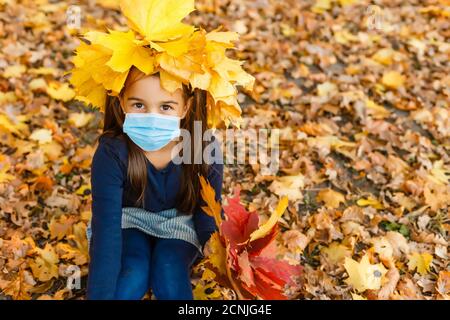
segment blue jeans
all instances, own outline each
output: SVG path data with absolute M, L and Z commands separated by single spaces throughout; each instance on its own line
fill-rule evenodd
M 115 300 L 139 300 L 143 298 L 147 291 L 151 288 L 157 300 L 193 300 L 193 295 L 190 280 L 190 268 L 195 261 L 199 254 L 198 250 L 195 246 L 188 242 L 183 240 L 158 238 L 147 234 L 137 229 L 131 228 L 122 230 L 123 237 L 122 264 L 117 284 L 115 295 Z

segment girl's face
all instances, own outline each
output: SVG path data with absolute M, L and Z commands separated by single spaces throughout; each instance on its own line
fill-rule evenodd
M 160 79 L 158 75 L 151 75 L 138 77 L 138 73 L 132 73 L 130 76 L 131 84 L 127 86 L 123 94 L 120 98 L 120 101 L 122 109 L 125 113 L 156 113 L 164 115 L 177 116 L 181 118 L 185 117 L 187 110 L 183 98 L 182 89 L 178 89 L 172 94 L 161 87 L 160 83 Z

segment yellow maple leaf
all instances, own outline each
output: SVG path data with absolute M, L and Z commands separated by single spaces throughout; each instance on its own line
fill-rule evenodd
M 423 194 L 425 199 L 425 203 L 429 206 L 432 211 L 437 211 L 446 207 L 447 207 L 450 202 L 450 195 L 447 185 L 443 185 L 434 183 L 426 183 L 424 187 L 424 192 Z
M 118 9 L 119 7 L 119 0 L 96 0 L 96 3 L 106 8 L 113 9 Z
M 214 232 L 208 241 L 206 250 L 210 253 L 209 254 L 207 259 L 215 269 L 223 275 L 227 274 L 226 273 L 226 250 L 223 246 L 218 232 Z
M 18 65 L 7 66 L 4 71 L 3 73 L 3 77 L 8 78 L 16 78 L 21 76 L 26 70 L 26 66 L 20 64 Z
M 202 274 L 201 279 L 202 280 L 207 281 L 211 281 L 215 279 L 216 278 L 216 274 L 211 270 L 207 268 L 205 268 Z
M 445 168 L 444 163 L 442 159 L 441 160 L 435 161 L 431 170 L 430 171 L 431 175 L 430 173 L 427 178 L 434 182 L 441 185 L 448 185 L 450 182 L 450 167 Z
M 362 198 L 358 200 L 357 201 L 356 203 L 360 206 L 371 206 L 376 209 L 384 209 L 384 208 L 383 204 L 376 199 L 372 197 L 368 197 L 367 199 Z
M 203 90 L 207 90 L 211 82 L 212 75 L 208 72 L 204 72 L 203 74 L 195 73 L 193 73 L 190 77 L 190 82 L 193 88 L 198 88 Z
M 0 131 L 6 130 L 6 132 L 12 132 L 16 134 L 21 137 L 22 137 L 28 132 L 29 128 L 25 121 L 27 121 L 29 117 L 25 115 L 23 115 L 17 116 L 12 119 L 7 115 L 5 114 L 1 114 L 0 112 Z
M 194 71 L 200 73 L 204 71 L 202 71 L 201 65 L 198 61 L 198 57 L 187 54 L 181 56 L 176 59 L 165 51 L 157 56 L 156 60 L 160 67 L 170 74 L 179 78 L 187 82 Z
M 228 31 L 226 32 L 222 31 L 218 31 L 219 28 L 207 33 L 206 38 L 207 40 L 216 42 L 227 45 L 229 47 L 233 47 L 232 43 L 233 41 L 237 41 L 239 38 L 239 34 L 236 32 L 232 32 Z
M 219 298 L 222 296 L 219 289 L 217 281 L 213 281 L 206 283 L 203 281 L 199 281 L 195 287 L 193 291 L 194 300 L 210 300 Z M 206 269 L 204 273 L 205 273 L 210 270 Z
M 358 42 L 359 38 L 351 33 L 347 30 L 343 29 L 344 30 L 335 31 L 334 33 L 334 37 L 337 43 L 343 44 L 347 44 L 351 42 Z M 336 86 L 334 89 L 336 89 L 333 91 L 337 91 L 337 90 Z
M 194 26 L 188 25 L 181 22 L 189 13 L 195 10 L 194 0 L 167 0 L 163 1 L 157 0 L 121 0 L 120 6 L 123 13 L 128 20 L 130 27 L 144 36 L 148 42 L 161 41 L 166 41 L 175 39 L 194 32 Z
M 351 5 L 360 1 L 361 0 L 338 0 L 341 6 L 344 6 Z
M 163 70 L 160 70 L 159 73 L 160 77 L 160 81 L 162 88 L 172 93 L 173 93 L 178 89 L 182 89 L 182 80 L 179 78 Z
M 383 74 L 382 81 L 381 79 L 382 84 L 389 88 L 394 89 L 396 89 L 404 85 L 405 79 L 405 77 L 398 72 L 396 71 L 388 71 Z
M 242 111 L 237 101 L 237 97 L 229 97 L 232 102 L 228 103 L 224 103 L 223 101 L 219 101 L 216 106 L 213 106 L 213 108 L 219 106 L 220 114 L 221 119 L 224 121 L 226 127 L 228 127 L 231 122 L 238 130 L 239 130 L 243 120 L 241 116 Z
M 220 100 L 227 102 L 226 98 L 230 97 L 234 97 L 236 93 L 236 88 L 229 82 L 228 81 L 217 74 L 213 74 L 210 85 L 208 89 L 213 98 L 216 103 Z
M 51 218 L 49 225 L 50 235 L 50 239 L 58 238 L 57 239 L 57 240 L 61 240 L 62 239 L 67 235 L 71 234 L 72 232 L 72 225 L 74 222 L 73 216 L 68 218 L 66 215 L 63 215 L 58 218 L 54 217 Z
M 58 253 L 62 259 L 71 260 L 77 265 L 83 265 L 87 263 L 88 261 L 88 257 L 76 248 L 74 248 L 70 245 L 66 243 L 61 242 L 57 242 L 56 249 Z
M 335 191 L 332 189 L 328 188 L 328 189 L 321 190 L 316 197 L 317 201 L 322 201 L 324 202 L 326 207 L 331 208 L 338 208 L 340 204 L 341 203 L 345 203 L 345 197 L 342 193 Z
M 112 30 L 107 33 L 92 31 L 85 34 L 85 38 L 95 44 L 100 45 L 112 51 L 112 54 L 110 58 L 106 63 L 111 69 L 117 72 L 127 72 L 131 67 L 133 65 L 146 74 L 152 73 L 154 69 L 154 59 L 149 50 L 143 47 L 144 43 L 136 40 L 134 32 L 132 31 L 124 32 Z
M 330 97 L 334 95 L 338 92 L 338 88 L 335 83 L 329 82 L 325 82 L 317 86 L 317 93 L 319 97 L 326 97 L 326 96 Z
M 47 89 L 47 82 L 42 78 L 36 78 L 29 82 L 29 88 L 33 91 L 37 91 L 41 90 L 45 92 Z
M 262 225 L 256 230 L 251 233 L 250 236 L 250 241 L 253 241 L 257 239 L 265 237 L 272 229 L 278 222 L 278 219 L 282 216 L 286 209 L 288 205 L 288 198 L 287 196 L 283 196 L 279 202 L 276 208 L 272 213 L 269 219 Z
M 90 184 L 83 184 L 77 189 L 75 193 L 83 197 L 89 196 L 91 193 L 91 188 Z
M 9 164 L 5 164 L 0 170 L 0 183 L 8 182 L 15 179 L 16 177 L 13 175 L 7 173 L 7 172 L 10 168 L 10 166 Z
M 45 249 L 35 248 L 35 250 L 39 255 L 35 260 L 30 262 L 30 268 L 32 269 L 33 275 L 41 281 L 45 282 L 49 280 L 54 277 L 54 278 L 58 278 L 58 265 L 59 259 L 56 253 L 54 248 L 48 242 L 44 248 Z
M 344 266 L 349 276 L 345 281 L 347 283 L 359 292 L 363 292 L 368 289 L 373 289 L 377 290 L 381 287 L 382 281 L 383 276 L 386 274 L 387 270 L 382 264 L 370 264 L 368 255 L 366 253 L 362 258 L 360 262 L 358 262 L 350 258 L 345 258 Z
M 87 105 L 91 104 L 94 108 L 98 108 L 103 111 L 105 109 L 106 91 L 102 85 L 98 84 L 91 80 L 91 81 L 85 83 L 86 87 L 90 84 L 92 85 L 92 90 L 87 93 L 86 96 L 81 95 L 77 95 L 74 99 L 78 100 L 86 104 Z
M 52 131 L 47 129 L 37 129 L 33 131 L 29 138 L 30 138 L 30 140 L 38 141 L 39 145 L 40 144 L 50 143 L 52 140 Z
M 382 106 L 369 99 L 366 99 L 365 104 L 366 107 L 368 112 L 373 118 L 378 119 L 383 119 L 389 117 L 391 113 L 388 110 Z
M 433 258 L 432 254 L 426 253 L 422 253 L 422 254 L 415 252 L 408 256 L 409 258 L 408 267 L 410 271 L 417 269 L 417 273 L 418 272 L 422 275 L 423 275 L 427 274 L 430 270 L 431 265 Z
M 296 34 L 296 30 L 288 25 L 289 24 L 282 23 L 281 26 L 281 31 L 284 36 L 289 37 Z
M 73 225 L 73 234 L 67 236 L 67 239 L 74 240 L 75 244 L 78 249 L 83 255 L 87 257 L 88 255 L 88 240 L 86 236 L 86 231 L 87 225 L 83 222 L 77 222 L 79 223 Z
M 322 249 L 321 253 L 325 254 L 330 263 L 335 264 L 339 263 L 347 257 L 351 257 L 351 251 L 347 246 L 343 245 L 338 242 L 334 242 L 329 245 L 329 246 Z
M 300 189 L 304 188 L 305 182 L 305 177 L 299 173 L 298 175 L 284 176 L 278 177 L 269 185 L 269 190 L 279 196 L 287 196 L 289 200 L 293 201 L 300 200 L 304 197 Z
M 55 68 L 51 67 L 40 67 L 38 68 L 33 68 L 28 70 L 28 73 L 39 75 L 51 75 L 56 77 L 60 72 L 60 69 Z
M 76 94 L 75 99 L 79 100 L 88 104 L 89 103 L 103 111 L 106 97 L 106 90 L 111 90 L 112 95 L 118 95 L 123 86 L 129 71 L 121 72 L 116 72 L 105 64 L 109 61 L 112 55 L 111 50 L 100 45 L 94 44 L 89 45 L 82 42 L 76 51 L 76 55 L 73 60 L 75 67 L 71 73 L 70 83 L 76 88 Z
M 171 56 L 177 58 L 189 51 L 193 45 L 194 41 L 198 39 L 197 34 L 189 34 L 181 38 L 170 41 L 165 42 L 161 42 L 157 44 L 153 43 L 151 47 L 160 52 L 164 51 Z
M 217 227 L 220 227 L 222 220 L 221 214 L 222 210 L 220 202 L 216 200 L 215 190 L 213 188 L 205 178 L 200 174 L 199 178 L 201 186 L 201 195 L 202 199 L 206 202 L 207 206 L 203 206 L 202 208 L 204 212 L 213 217 L 214 217 Z
M 93 118 L 95 116 L 91 113 L 87 113 L 83 112 L 80 113 L 76 112 L 78 113 L 70 113 L 68 119 L 69 123 L 73 125 L 78 128 L 79 128 L 86 126 Z
M 378 50 L 372 57 L 372 59 L 381 64 L 385 65 L 389 65 L 393 63 L 393 60 L 395 56 L 395 51 L 389 48 L 385 48 Z
M 9 281 L 0 279 L 0 287 L 2 294 L 11 296 L 15 300 L 31 300 L 32 298 L 30 294 L 33 288 L 25 279 L 27 271 L 21 268 L 18 273 L 14 280 Z
M 316 0 L 315 4 L 314 5 L 311 9 L 312 12 L 317 13 L 322 13 L 330 9 L 331 9 L 332 5 L 331 4 L 331 0 Z
M 55 82 L 51 82 L 47 88 L 46 89 L 47 94 L 56 100 L 68 101 L 75 97 L 75 91 L 69 87 L 68 83 L 64 83 L 62 84 Z
M 355 293 L 351 293 L 352 297 L 352 300 L 366 300 L 368 299 L 364 297 Z
M 329 135 L 330 136 L 323 136 L 311 138 L 307 138 L 308 145 L 309 145 L 320 148 L 332 148 L 340 152 L 340 149 L 345 148 L 352 148 L 356 147 L 357 144 L 353 142 L 350 142 L 339 139 L 338 137 Z
M 15 92 L 11 91 L 7 92 L 0 92 L 0 105 L 4 105 L 3 104 L 16 102 L 18 97 L 16 96 Z
M 224 80 L 241 86 L 250 91 L 253 89 L 255 78 L 246 72 L 242 67 L 243 62 L 238 60 L 234 60 L 227 57 L 225 53 L 226 49 L 232 47 L 231 41 L 237 40 L 238 36 L 234 33 L 230 32 L 217 32 L 213 31 L 206 35 L 207 42 L 206 45 L 206 58 L 208 66 L 211 70 L 215 71 L 211 76 L 217 76 Z M 232 95 L 230 88 L 228 94 L 216 94 L 220 97 L 226 97 Z M 224 99 L 220 99 L 230 105 L 234 104 L 233 103 Z

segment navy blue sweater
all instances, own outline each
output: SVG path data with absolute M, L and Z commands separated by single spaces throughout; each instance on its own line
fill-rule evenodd
M 122 234 L 121 225 L 122 208 L 129 206 L 134 207 L 137 196 L 132 190 L 127 178 L 128 152 L 125 140 L 118 137 L 102 136 L 93 157 L 91 167 L 92 215 L 91 225 L 92 231 L 91 245 L 89 253 L 90 257 L 87 290 L 87 299 L 113 299 L 117 280 L 121 266 Z M 144 208 L 155 212 L 176 207 L 176 196 L 180 186 L 182 164 L 178 165 L 171 161 L 163 170 L 157 170 L 150 161 L 147 161 L 148 177 Z M 217 230 L 214 220 L 201 209 L 206 203 L 201 198 L 193 213 L 194 224 L 202 248 L 213 232 Z M 223 174 L 223 163 L 212 163 L 207 178 L 216 193 L 216 200 L 221 201 Z

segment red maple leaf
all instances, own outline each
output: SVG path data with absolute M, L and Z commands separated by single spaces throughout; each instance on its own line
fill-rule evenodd
M 226 220 L 222 220 L 219 228 L 220 240 L 223 246 L 226 250 L 227 257 L 226 259 L 229 281 L 242 299 L 249 296 L 264 299 L 288 299 L 284 294 L 286 285 L 295 285 L 294 277 L 300 276 L 302 271 L 302 267 L 291 265 L 285 261 L 276 259 L 276 245 L 274 241 L 278 233 L 278 224 L 274 225 L 267 234 L 255 240 L 251 240 L 251 234 L 259 228 L 259 214 L 255 211 L 249 212 L 240 202 L 240 188 L 236 187 L 234 191 L 234 196 L 228 199 L 228 204 L 223 206 Z

